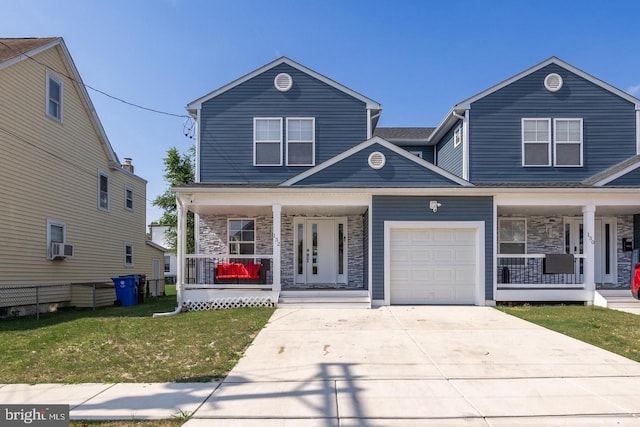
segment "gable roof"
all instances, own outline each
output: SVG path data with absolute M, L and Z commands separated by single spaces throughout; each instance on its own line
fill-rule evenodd
M 636 155 L 605 170 L 581 182 L 584 184 L 597 187 L 601 187 L 639 168 L 640 168 L 640 155 Z
M 473 184 L 431 163 L 416 156 L 388 141 L 380 137 L 376 136 L 355 146 L 332 158 L 280 184 L 282 186 L 291 186 L 324 170 L 347 158 L 352 156 L 375 144 L 378 144 L 400 156 L 444 178 L 462 186 L 473 186 Z
M 409 144 L 426 143 L 433 132 L 436 129 L 432 127 L 376 127 L 373 133 L 373 136 L 378 136 L 389 141 L 396 143 L 405 143 Z
M 79 73 L 68 50 L 64 41 L 61 37 L 52 37 L 48 38 L 0 38 L 0 70 L 24 60 L 32 60 L 45 67 L 47 66 L 40 63 L 34 56 L 44 51 L 52 48 L 59 47 L 61 53 L 61 57 L 70 72 L 70 76 L 59 70 L 52 70 L 68 78 L 78 91 L 82 103 L 89 114 L 90 119 L 95 130 L 104 148 L 109 161 L 109 167 L 122 169 L 122 167 L 119 160 L 114 150 L 98 117 L 97 113 Z
M 591 75 L 554 56 L 553 56 L 489 88 L 458 103 L 450 110 L 442 121 L 430 136 L 429 142 L 436 140 L 449 130 L 456 122 L 462 118 L 466 111 L 471 109 L 471 104 L 513 83 L 551 64 L 555 64 L 580 77 L 630 102 L 635 105 L 636 110 L 640 110 L 640 99 L 633 96 Z
M 349 88 L 294 61 L 288 58 L 283 56 L 233 81 L 193 101 L 188 104 L 186 108 L 192 115 L 205 102 L 224 93 L 262 73 L 282 64 L 286 64 L 321 81 L 326 84 L 335 88 L 363 102 L 369 109 L 376 110 L 381 110 L 382 106 L 377 102 L 356 92 Z

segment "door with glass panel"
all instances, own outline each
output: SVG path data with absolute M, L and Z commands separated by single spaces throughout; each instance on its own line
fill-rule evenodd
M 295 235 L 295 245 L 294 258 L 295 280 L 297 284 L 308 284 L 312 285 L 346 283 L 346 222 L 339 219 L 315 218 L 299 218 L 294 221 Z
M 595 219 L 595 236 L 587 236 L 586 238 L 594 242 L 595 256 L 595 282 L 599 284 L 608 283 L 617 283 L 617 274 L 616 247 L 615 242 L 616 224 L 615 219 L 603 218 L 605 219 Z M 564 222 L 565 226 L 565 247 L 566 253 L 570 253 L 575 255 L 584 253 L 584 245 L 585 241 L 583 221 L 581 218 L 565 218 Z M 584 260 L 580 260 L 576 265 L 576 274 L 579 275 L 583 274 L 584 268 Z

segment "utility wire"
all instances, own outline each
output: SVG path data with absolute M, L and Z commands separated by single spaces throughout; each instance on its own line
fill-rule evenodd
M 93 87 L 81 81 L 76 80 L 75 78 L 67 74 L 45 64 L 39 61 L 26 53 L 20 52 L 20 55 L 24 56 L 33 61 L 46 68 L 50 68 L 50 69 L 74 82 L 103 95 L 133 107 L 154 113 L 166 115 L 175 117 L 191 119 L 191 116 L 184 114 L 178 114 L 166 112 L 159 110 L 142 106 L 125 100 Z M 1 41 L 0 44 L 1 44 L 11 50 L 18 51 L 18 50 L 7 44 Z

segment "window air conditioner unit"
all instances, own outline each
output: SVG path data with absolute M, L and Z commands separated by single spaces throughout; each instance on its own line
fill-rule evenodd
M 73 257 L 74 250 L 73 249 L 73 245 L 60 243 L 51 243 L 51 259 L 64 259 L 68 257 Z

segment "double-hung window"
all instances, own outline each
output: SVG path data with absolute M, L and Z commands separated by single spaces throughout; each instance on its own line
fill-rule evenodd
M 109 175 L 105 172 L 99 170 L 98 177 L 98 206 L 100 210 L 109 211 L 109 186 Z
M 526 220 L 522 218 L 510 218 L 506 219 L 500 218 L 499 223 L 498 248 L 498 254 L 526 254 L 526 239 L 527 235 L 526 230 Z M 515 265 L 524 264 L 524 258 L 515 263 Z M 512 261 L 510 264 L 514 264 Z
M 254 166 L 282 166 L 282 118 L 254 118 Z
M 583 130 L 582 119 L 554 119 L 554 165 L 564 167 L 578 167 L 582 166 L 583 158 L 582 151 Z
M 46 71 L 46 89 L 47 99 L 46 112 L 49 117 L 59 122 L 62 122 L 63 92 L 63 82 L 55 74 L 48 70 Z
M 315 163 L 315 118 L 287 118 L 287 165 L 292 166 L 313 166 Z
M 124 265 L 129 267 L 134 266 L 134 247 L 133 243 L 125 242 L 124 245 Z
M 125 186 L 125 209 L 132 211 L 133 211 L 134 203 L 134 192 L 133 188 L 129 186 Z
M 522 158 L 522 162 L 523 166 L 551 166 L 551 120 L 547 118 L 542 119 L 522 119 L 522 139 L 523 143 Z
M 66 224 L 60 221 L 49 219 L 47 221 L 47 255 L 48 259 L 51 259 L 51 243 L 58 243 L 62 244 L 66 243 Z
M 251 255 L 255 254 L 255 221 L 252 219 L 228 219 L 228 233 L 229 253 L 236 255 Z

